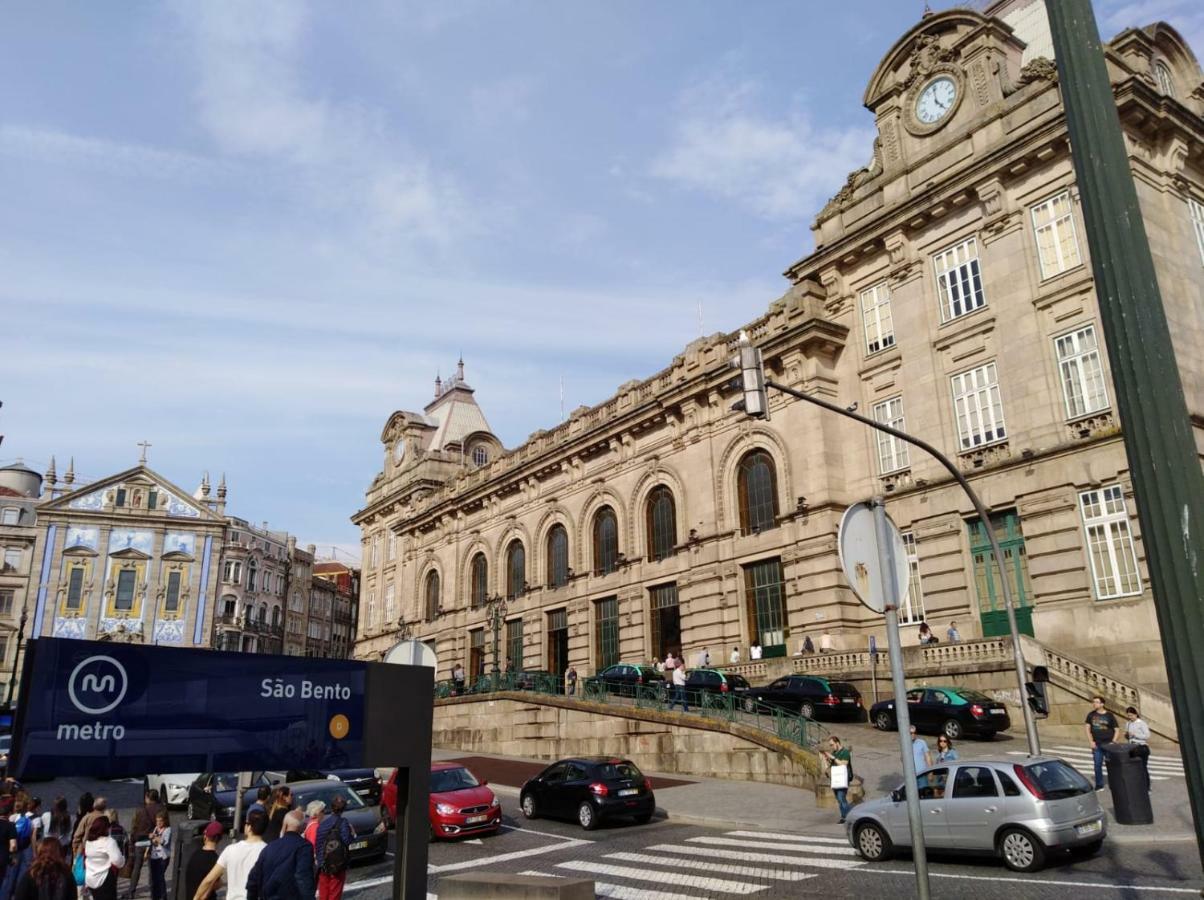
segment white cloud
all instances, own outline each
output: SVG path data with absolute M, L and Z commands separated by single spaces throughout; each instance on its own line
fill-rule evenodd
M 771 113 L 759 109 L 760 86 L 753 80 L 734 80 L 721 75 L 711 77 L 684 93 L 674 130 L 672 144 L 653 161 L 650 172 L 657 177 L 740 204 L 766 219 L 806 219 L 816 214 L 849 173 L 869 160 L 875 133 L 872 128 L 826 128 L 816 126 L 806 110 L 798 107 Z
M 1204 53 L 1204 13 L 1197 0 L 1137 0 L 1137 2 L 1104 2 L 1100 29 L 1104 38 L 1109 39 L 1121 30 L 1131 27 L 1142 27 L 1160 21 L 1165 21 L 1179 31 L 1197 55 Z

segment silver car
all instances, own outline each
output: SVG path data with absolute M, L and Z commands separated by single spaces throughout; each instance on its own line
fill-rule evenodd
M 1001 857 L 1010 870 L 1032 872 L 1042 867 L 1050 850 L 1073 850 L 1087 856 L 1099 851 L 1106 834 L 1106 816 L 1091 785 L 1078 771 L 1060 759 L 1042 756 L 1021 760 L 966 760 L 935 767 L 917 776 L 925 844 L 930 849 L 991 854 Z M 905 794 L 902 785 L 889 796 L 859 804 L 849 812 L 846 827 L 850 842 L 865 860 L 874 861 L 888 859 L 896 846 L 910 847 L 910 831 Z

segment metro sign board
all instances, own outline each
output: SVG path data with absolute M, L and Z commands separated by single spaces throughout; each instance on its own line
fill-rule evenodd
M 364 766 L 369 663 L 323 660 L 49 638 L 30 641 L 14 733 L 14 772 L 21 778 L 84 774 L 100 777 L 139 775 L 148 771 L 227 771 L 300 768 L 343 768 Z

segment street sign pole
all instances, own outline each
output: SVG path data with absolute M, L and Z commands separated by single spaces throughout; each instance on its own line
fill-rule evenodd
M 873 698 L 875 705 L 878 701 L 878 694 L 876 673 L 877 657 L 877 646 L 875 636 L 871 635 L 869 638 L 869 644 L 871 664 L 871 679 Z
M 899 740 L 913 856 L 919 900 L 930 900 L 930 888 L 916 773 L 910 735 L 910 720 L 907 702 L 901 644 L 898 627 L 899 586 L 893 575 L 897 564 L 884 502 L 881 497 L 875 497 L 872 502 L 877 540 L 880 577 L 885 593 L 885 619 L 895 705 L 895 715 Z

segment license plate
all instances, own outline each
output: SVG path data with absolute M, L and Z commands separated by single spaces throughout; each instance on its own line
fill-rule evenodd
M 1007 710 L 1000 709 L 991 709 L 990 712 L 993 715 L 1005 715 Z
M 1099 832 L 1102 827 L 1102 822 L 1098 820 L 1096 821 L 1087 823 L 1076 827 L 1076 833 L 1081 836 L 1089 835 Z
M 488 815 L 474 815 L 466 818 L 466 824 L 475 824 L 487 821 L 488 819 Z
M 370 789 L 366 788 L 355 791 L 361 796 L 366 796 L 370 793 Z
M 842 702 L 845 703 L 851 704 L 855 702 L 855 698 L 842 698 Z
M 367 847 L 368 842 L 366 840 L 352 843 L 348 846 L 351 851 L 363 849 Z
M 630 788 L 628 789 L 621 789 L 618 793 L 619 796 L 631 796 L 639 794 L 639 790 L 635 788 Z

